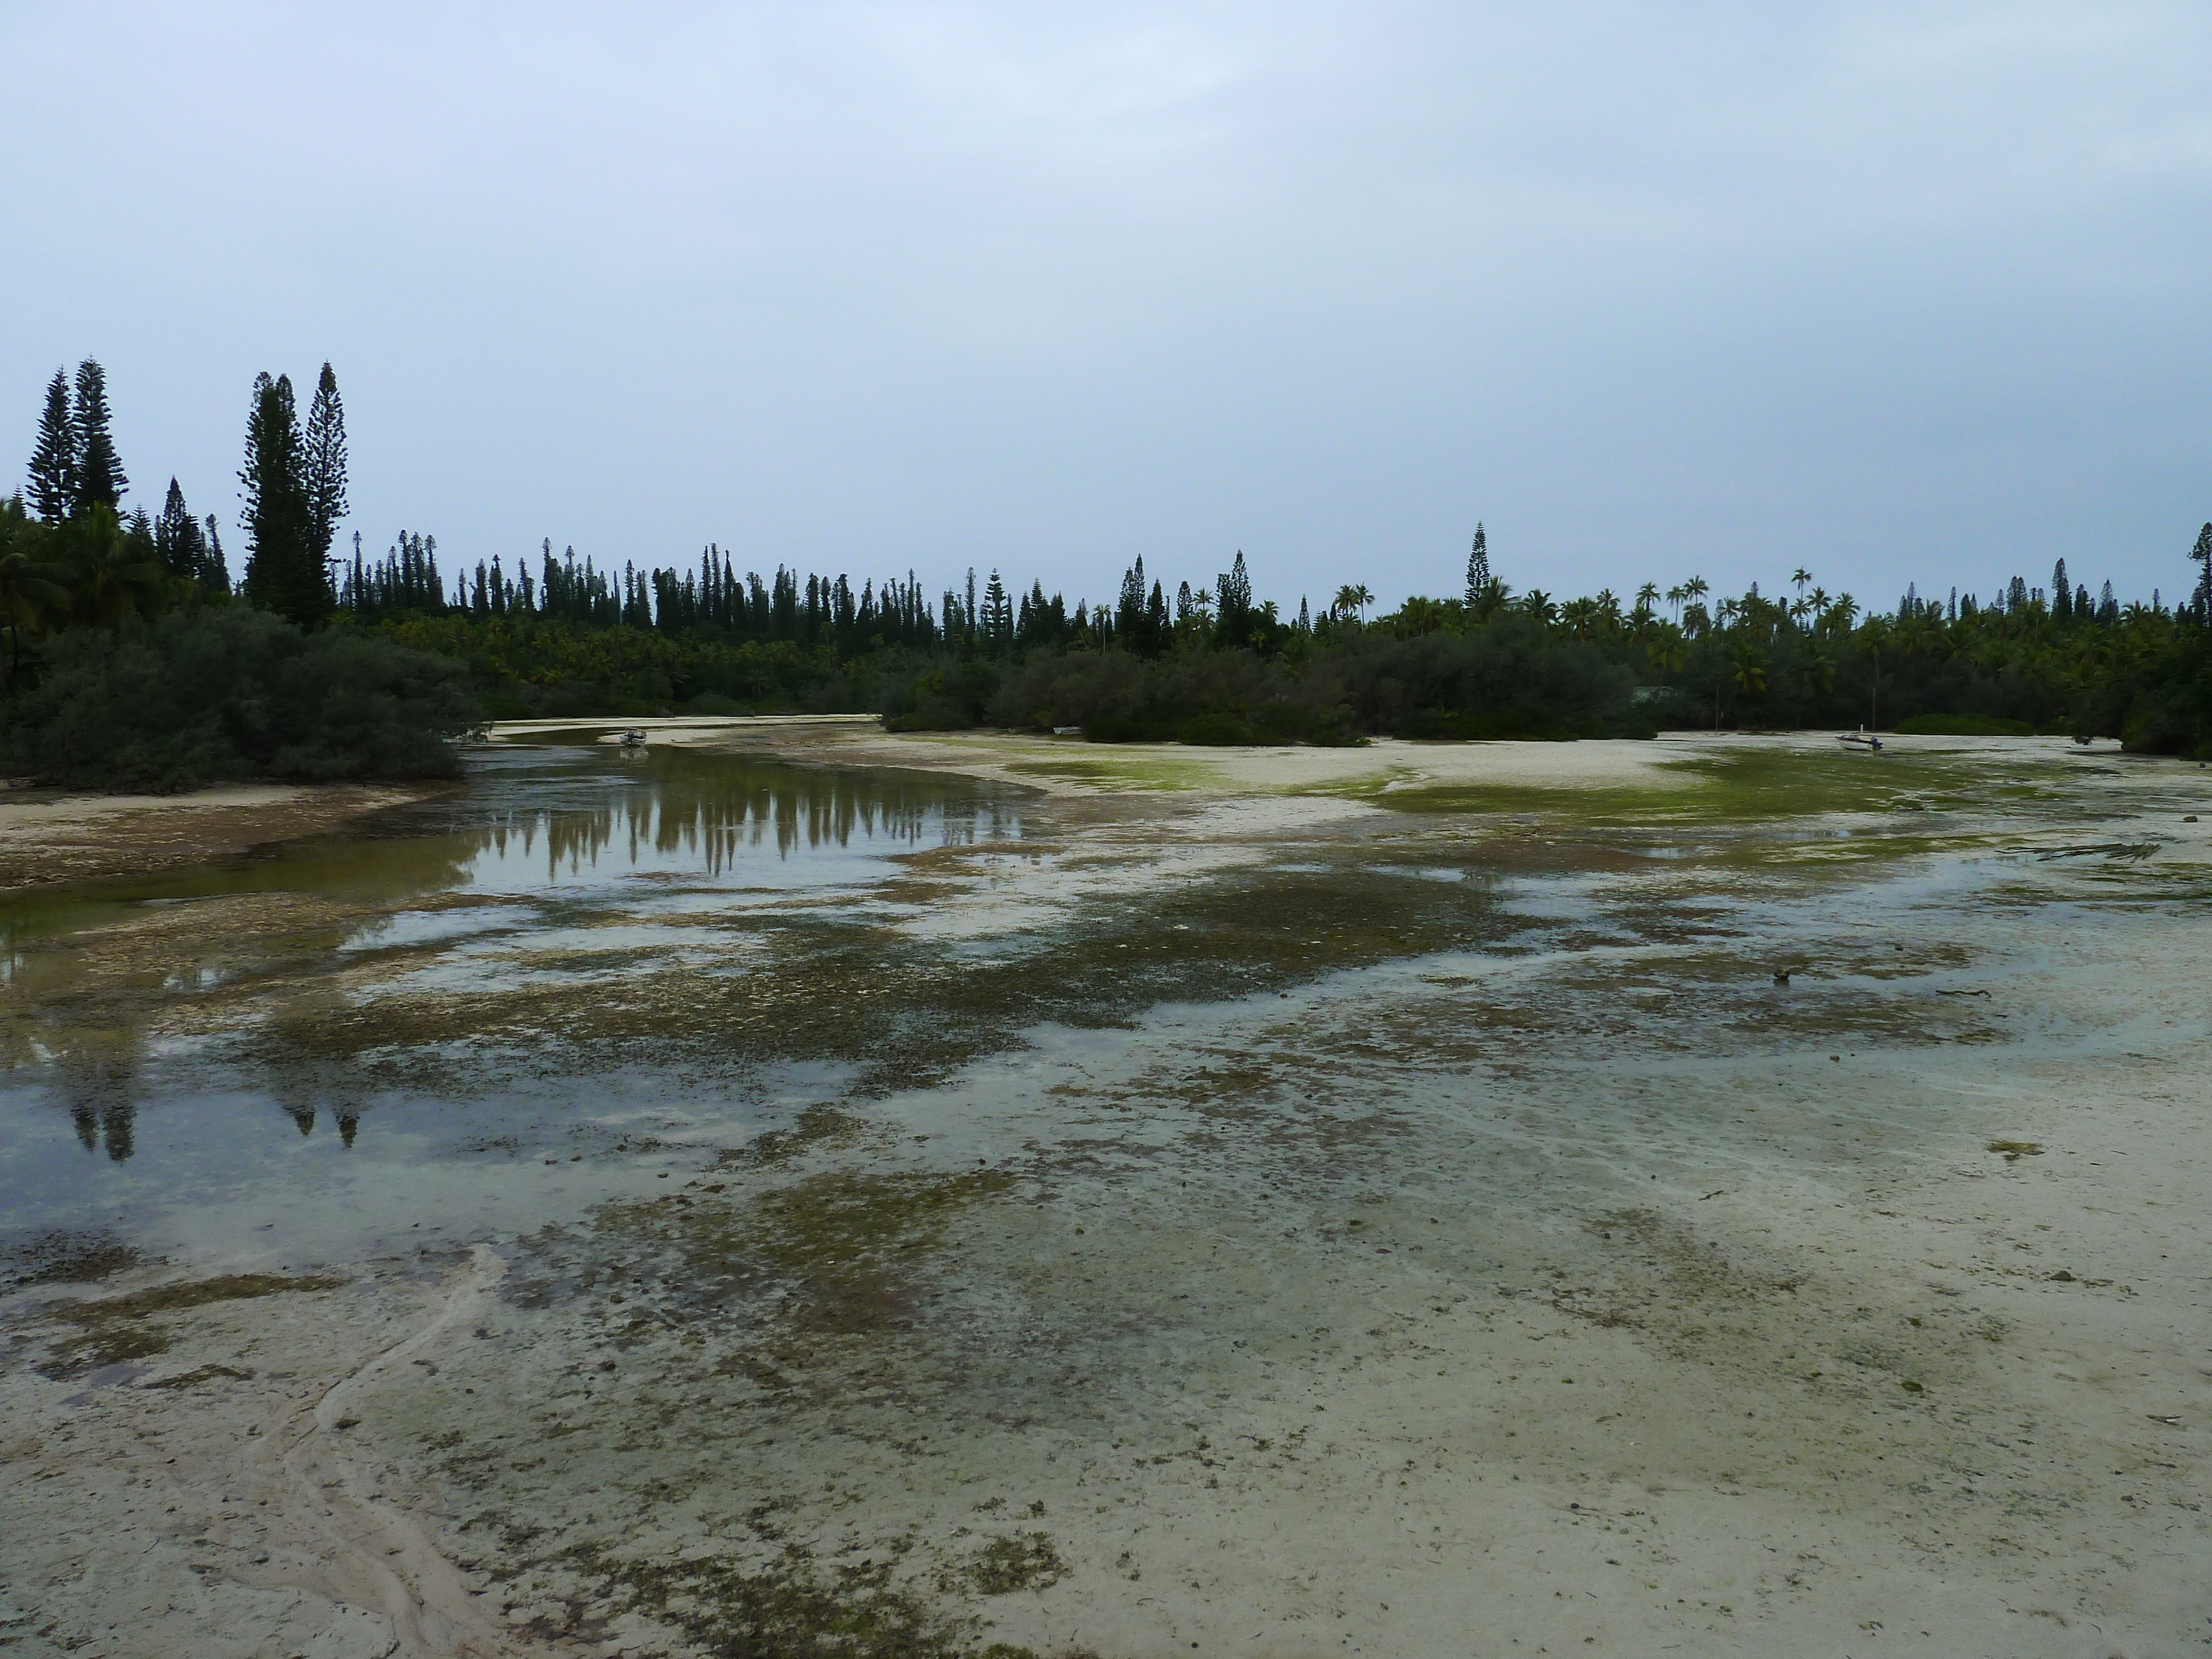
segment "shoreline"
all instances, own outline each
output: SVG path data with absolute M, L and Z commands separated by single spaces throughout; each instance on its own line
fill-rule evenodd
M 1830 752 L 1832 733 L 1663 732 L 1656 739 L 1510 740 L 1455 743 L 1379 738 L 1353 749 L 1285 746 L 1205 748 L 1173 744 L 1114 744 L 993 731 L 890 733 L 875 714 L 806 714 L 495 721 L 487 740 L 498 744 L 554 732 L 598 731 L 606 744 L 630 727 L 645 731 L 649 744 L 764 755 L 799 763 L 945 773 L 1066 799 L 1145 793 L 1203 797 L 1312 795 L 1375 801 L 1397 789 L 1680 792 L 1697 786 L 1674 763 L 1759 750 Z M 173 795 L 131 795 L 35 787 L 0 791 L 0 896 L 240 858 L 264 847 L 332 831 L 373 812 L 465 789 L 466 779 L 365 785 L 227 784 Z M 2083 749 L 2059 738 L 1885 737 L 1890 753 L 2016 756 L 2062 764 L 2125 760 L 2135 769 L 2202 769 L 2168 757 L 2125 756 L 2109 741 Z
M 377 811 L 435 798 L 463 787 L 459 781 L 439 780 L 417 783 L 307 785 L 258 784 L 222 785 L 172 795 L 118 795 L 58 790 L 24 790 L 0 795 L 0 896 L 19 895 L 46 888 L 228 860 L 272 844 L 329 832 Z

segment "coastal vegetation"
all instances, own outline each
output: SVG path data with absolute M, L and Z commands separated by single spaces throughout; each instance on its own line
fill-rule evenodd
M 1634 735 L 1663 726 L 1778 728 L 1837 726 L 1986 735 L 2044 733 L 2118 738 L 2139 752 L 2202 755 L 2212 743 L 2212 636 L 2205 601 L 2212 525 L 2188 549 L 2189 598 L 2121 602 L 2106 580 L 2094 592 L 2058 562 L 2047 586 L 2015 576 L 1993 593 L 1907 592 L 1886 611 L 1824 588 L 1800 567 L 1778 590 L 1715 597 L 1703 579 L 1565 600 L 1494 578 L 1479 539 L 1460 595 L 1413 598 L 1379 617 L 1364 586 L 1346 586 L 1319 611 L 1255 601 L 1243 553 L 1207 586 L 1180 582 L 1173 597 L 1135 561 L 1114 602 L 1071 604 L 1036 580 L 1017 598 L 998 574 L 930 599 L 910 574 L 860 582 L 779 567 L 773 577 L 738 572 L 730 554 L 709 546 L 692 566 L 608 570 L 543 544 L 535 573 L 492 562 L 447 580 L 430 538 L 404 535 L 380 562 L 356 564 L 340 586 L 340 614 L 467 665 L 473 690 L 499 716 L 765 710 L 882 712 L 894 729 L 1078 728 L 1092 739 L 1217 743 L 1352 741 L 1375 732 L 1424 739 Z
M 228 780 L 355 781 L 446 775 L 459 769 L 450 741 L 478 721 L 460 665 L 374 630 L 337 626 L 326 555 L 346 502 L 344 417 L 332 369 L 325 363 L 303 431 L 288 377 L 258 376 L 252 391 L 242 486 L 246 561 L 234 589 L 216 517 L 195 518 L 173 477 L 159 519 L 121 507 L 129 482 L 114 444 L 101 365 L 87 359 L 72 382 L 59 370 L 48 387 L 25 498 L 0 500 L 0 614 L 9 634 L 0 718 L 0 769 L 64 787 L 173 791 Z
M 251 393 L 241 485 L 244 567 L 234 583 L 216 517 L 196 518 L 172 478 L 159 517 L 122 508 L 129 482 L 112 439 L 104 374 L 92 360 L 50 383 L 24 496 L 0 501 L 0 606 L 8 632 L 0 765 L 47 781 L 173 789 L 223 777 L 379 778 L 451 770 L 450 739 L 483 717 L 879 711 L 894 731 L 992 726 L 1207 744 L 1649 735 L 1661 726 L 1777 727 L 1847 726 L 1954 734 L 2113 736 L 2141 753 L 2212 754 L 2212 523 L 2189 550 L 2189 597 L 2126 601 L 2057 567 L 2045 586 L 2016 575 L 1993 593 L 1908 590 L 1887 611 L 1826 588 L 1800 566 L 1770 590 L 1716 596 L 1702 578 L 1566 599 L 1496 577 L 1480 525 L 1457 594 L 1412 598 L 1380 616 L 1365 585 L 1345 584 L 1319 608 L 1257 599 L 1243 552 L 1212 579 L 1168 584 L 1135 560 L 1110 601 L 1009 587 L 998 572 L 933 595 L 909 571 L 872 576 L 748 570 L 717 544 L 688 562 L 602 564 L 543 539 L 534 556 L 441 568 L 434 536 L 403 532 L 383 556 L 332 556 L 337 526 L 348 512 L 345 419 L 334 373 L 324 365 L 303 426 L 289 377 L 260 374 Z

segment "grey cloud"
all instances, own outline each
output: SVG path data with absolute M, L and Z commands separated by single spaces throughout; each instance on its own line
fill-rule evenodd
M 0 20 L 0 111 L 13 186 L 0 439 L 27 455 L 40 386 L 56 363 L 96 352 L 109 365 L 126 462 L 225 513 L 251 374 L 337 362 L 355 432 L 357 522 L 377 546 L 405 522 L 469 558 L 568 541 L 600 556 L 672 562 L 714 538 L 763 566 L 1044 574 L 1095 597 L 1139 553 L 1152 568 L 1208 577 L 1243 547 L 1263 592 L 1449 591 L 1479 515 L 1508 579 L 1559 589 L 1706 576 L 1772 584 L 1796 563 L 1886 605 L 1907 580 L 1981 586 L 2069 562 L 2132 591 L 2180 587 L 2192 527 L 2212 514 L 2203 272 L 2212 248 L 2212 16 L 2191 6 L 1315 6 L 708 5 L 306 8 L 19 3 Z

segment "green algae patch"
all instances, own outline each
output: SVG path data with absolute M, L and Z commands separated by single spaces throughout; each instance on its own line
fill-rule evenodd
M 1334 792 L 1408 813 L 1474 813 L 1542 816 L 1595 825 L 1757 823 L 1819 815 L 1877 814 L 1929 810 L 1930 797 L 1939 797 L 1947 808 L 2006 789 L 2041 799 L 2051 790 L 1999 775 L 1956 755 L 1898 754 L 1877 757 L 1802 750 L 1752 750 L 1739 753 L 1686 756 L 1659 762 L 1649 784 L 1584 787 L 1363 782 Z
M 1218 772 L 1200 762 L 1182 762 L 1148 751 L 1107 759 L 1076 758 L 1008 762 L 1002 769 L 1012 775 L 1035 777 L 1103 792 L 1178 792 L 1220 787 L 1224 781 Z
M 609 1206 L 599 1213 L 599 1231 L 653 1243 L 671 1253 L 686 1292 L 715 1300 L 726 1293 L 782 1290 L 784 1318 L 796 1329 L 819 1334 L 855 1334 L 905 1327 L 926 1297 L 919 1270 L 963 1209 L 1011 1188 L 1015 1177 L 997 1170 L 955 1175 L 828 1172 L 738 1201 L 700 1201 L 681 1194 L 663 1200 Z
M 1064 1576 L 1067 1569 L 1048 1534 L 1018 1533 L 991 1539 L 940 1577 L 940 1588 L 947 1591 L 969 1590 L 980 1595 L 994 1595 L 1049 1588 Z
M 976 1620 L 948 1614 L 915 1590 L 890 1583 L 889 1564 L 842 1567 L 825 1577 L 805 1550 L 791 1546 L 767 1565 L 752 1569 L 725 1559 L 635 1560 L 622 1559 L 599 1545 L 584 1545 L 565 1553 L 563 1563 L 598 1588 L 591 1599 L 602 1614 L 629 1613 L 683 1633 L 708 1655 L 758 1659 L 965 1659 L 981 1648 Z M 1035 1659 L 1030 1650 L 994 1644 L 987 1652 L 996 1659 Z
M 111 1233 L 63 1231 L 45 1234 L 14 1252 L 17 1267 L 9 1281 L 15 1287 L 95 1282 L 126 1269 L 147 1264 L 149 1258 Z
M 1005 1191 L 1013 1184 L 1012 1176 L 988 1170 L 955 1176 L 829 1172 L 758 1198 L 752 1207 L 763 1231 L 762 1246 L 773 1260 L 793 1271 L 811 1273 L 875 1258 L 890 1249 L 907 1250 L 934 1247 L 954 1215 L 967 1205 Z
M 344 1279 L 325 1275 L 233 1274 L 158 1286 L 119 1297 L 68 1304 L 51 1310 L 52 1319 L 77 1327 L 78 1334 L 55 1344 L 49 1355 L 48 1374 L 58 1376 L 152 1356 L 167 1350 L 173 1334 L 155 1320 L 219 1303 L 252 1299 L 288 1292 L 329 1291 L 345 1284 Z
M 818 1104 L 804 1109 L 791 1128 L 765 1131 L 746 1146 L 725 1152 L 717 1158 L 717 1165 L 738 1168 L 768 1168 L 788 1164 L 808 1151 L 848 1144 L 859 1137 L 864 1127 L 860 1118 L 826 1105 Z

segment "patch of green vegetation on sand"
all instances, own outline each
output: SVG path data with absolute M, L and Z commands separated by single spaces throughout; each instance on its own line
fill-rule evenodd
M 342 1278 L 325 1275 L 291 1276 L 250 1273 L 225 1275 L 157 1286 L 118 1297 L 67 1304 L 51 1310 L 52 1318 L 78 1328 L 78 1334 L 53 1346 L 46 1369 L 51 1375 L 64 1375 L 158 1354 L 169 1347 L 173 1332 L 155 1322 L 161 1317 L 222 1302 L 251 1299 L 289 1292 L 329 1291 L 347 1282 Z
M 629 1559 L 593 1543 L 565 1552 L 563 1564 L 598 1586 L 593 1602 L 605 1610 L 638 1614 L 684 1634 L 704 1654 L 738 1659 L 1036 1659 L 1030 1650 L 996 1644 L 982 1648 L 975 1619 L 950 1614 L 913 1589 L 892 1583 L 889 1562 L 841 1566 L 825 1576 L 805 1550 L 791 1545 L 769 1566 L 754 1570 L 720 1557 Z
M 781 1284 L 789 1288 L 784 1311 L 797 1328 L 819 1333 L 858 1334 L 904 1325 L 921 1297 L 916 1270 L 943 1243 L 945 1231 L 963 1210 L 1008 1189 L 1015 1178 L 1002 1172 L 873 1174 L 830 1170 L 747 1199 L 696 1199 L 682 1193 L 664 1200 L 609 1206 L 597 1214 L 597 1231 L 651 1243 L 665 1253 L 685 1292 L 711 1297 Z
M 1184 760 L 1151 746 L 1133 746 L 1098 759 L 1086 756 L 1008 762 L 1003 769 L 1012 775 L 1036 777 L 1080 785 L 1087 788 L 1115 792 L 1175 792 L 1218 787 L 1223 781 L 1218 771 L 1196 760 Z
M 1352 786 L 1358 797 L 1402 811 L 1533 814 L 1561 817 L 1595 825 L 1649 823 L 1729 824 L 1831 814 L 1880 814 L 1917 809 L 1934 791 L 1972 793 L 1999 781 L 1957 756 L 1893 752 L 1878 757 L 1763 747 L 1729 753 L 1690 755 L 1660 761 L 1656 769 L 1671 776 L 1646 786 L 1610 785 L 1587 788 L 1487 783 Z M 1684 776 L 1695 787 L 1680 787 Z

